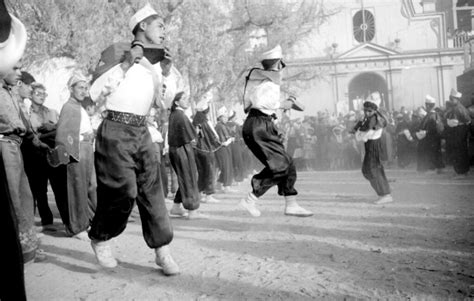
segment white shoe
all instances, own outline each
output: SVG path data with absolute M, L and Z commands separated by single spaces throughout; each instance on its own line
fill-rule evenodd
M 242 199 L 239 203 L 240 206 L 246 210 L 254 217 L 258 217 L 262 214 L 261 213 L 257 208 L 254 200 L 253 200 L 248 197 L 246 198 L 248 199 Z
M 285 203 L 286 203 L 285 207 L 284 214 L 289 216 L 306 217 L 312 216 L 314 214 L 310 211 L 305 209 L 297 204 L 296 200 L 296 196 L 292 195 L 294 196 L 285 196 Z
M 217 199 L 216 199 L 211 195 L 206 195 L 202 200 L 201 202 L 206 203 L 220 203 L 221 201 Z
M 188 219 L 209 219 L 209 215 L 203 213 L 196 209 L 197 210 L 188 210 L 187 220 Z
M 80 240 L 89 242 L 90 241 L 90 237 L 89 239 L 87 231 L 83 231 L 81 232 L 80 232 L 72 236 L 74 238 Z
M 164 274 L 168 276 L 175 275 L 180 273 L 180 271 L 179 267 L 172 257 L 168 245 L 165 245 L 160 248 L 156 248 L 155 251 L 155 256 L 156 254 L 155 260 L 156 264 L 161 267 Z
M 393 202 L 393 199 L 391 195 L 390 194 L 386 194 L 388 195 L 385 195 L 380 198 L 374 203 L 377 204 L 384 204 Z
M 311 211 L 307 210 L 302 207 L 298 205 L 296 205 L 291 206 L 286 206 L 285 209 L 284 214 L 289 216 L 306 217 L 312 216 L 313 214 Z
M 183 217 L 187 215 L 187 213 L 185 209 L 183 207 L 181 203 L 177 204 L 178 203 L 174 203 L 172 209 L 170 211 L 170 215 Z
M 97 260 L 100 265 L 107 268 L 113 268 L 117 266 L 117 262 L 115 258 L 113 257 L 111 249 L 109 243 L 106 241 L 95 241 L 97 242 L 91 241 L 91 245 L 95 254 Z

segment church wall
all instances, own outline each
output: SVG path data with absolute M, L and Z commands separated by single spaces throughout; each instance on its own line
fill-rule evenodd
M 400 41 L 398 50 L 403 51 L 439 48 L 438 34 L 432 29 L 431 24 L 433 17 L 413 18 L 410 19 L 402 14 L 402 1 L 398 0 L 364 0 L 364 8 L 374 13 L 376 33 L 374 39 L 370 42 L 389 48 L 395 48 L 395 39 L 399 39 Z M 328 8 L 339 12 L 329 18 L 328 22 L 324 24 L 316 30 L 307 38 L 303 40 L 298 44 L 289 53 L 290 59 L 296 59 L 328 56 L 331 50 L 331 44 L 337 43 L 336 54 L 343 53 L 361 44 L 353 37 L 353 30 L 352 19 L 355 12 L 361 9 L 361 2 L 356 0 L 350 2 L 341 0 L 336 0 L 325 3 Z M 414 0 L 415 12 L 420 4 Z

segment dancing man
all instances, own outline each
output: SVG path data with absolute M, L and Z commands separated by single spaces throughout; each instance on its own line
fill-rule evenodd
M 292 216 L 307 217 L 313 215 L 313 213 L 299 206 L 296 201 L 297 192 L 294 187 L 297 176 L 296 168 L 290 155 L 286 152 L 277 128 L 274 122 L 277 110 L 281 109 L 288 110 L 295 106 L 295 100 L 290 98 L 280 103 L 280 96 L 281 72 L 285 65 L 282 60 L 282 50 L 280 44 L 274 48 L 262 54 L 261 62 L 264 69 L 252 69 L 247 77 L 248 81 L 244 90 L 245 110 L 249 112 L 243 126 L 243 139 L 248 147 L 265 167 L 261 172 L 253 176 L 251 181 L 252 191 L 239 203 L 255 218 L 262 214 L 256 206 L 258 199 L 274 185 L 278 185 L 278 194 L 284 196 L 286 204 L 284 214 Z

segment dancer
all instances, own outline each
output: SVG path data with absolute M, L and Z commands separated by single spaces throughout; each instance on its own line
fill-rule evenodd
M 148 59 L 143 56 L 145 43 L 150 43 L 161 47 L 165 37 L 164 21 L 148 3 L 131 17 L 129 26 L 134 36 L 132 47 L 125 60 L 120 64 L 113 67 L 96 80 L 91 88 L 91 97 L 94 101 L 104 97 L 107 111 L 106 117 L 98 129 L 96 139 L 95 162 L 98 186 L 97 190 L 98 198 L 97 210 L 89 234 L 92 246 L 99 264 L 110 269 L 118 265 L 112 254 L 109 241 L 123 232 L 136 199 L 141 219 L 144 239 L 149 247 L 155 250 L 155 261 L 165 275 L 174 275 L 179 273 L 179 268 L 170 254 L 169 244 L 174 236 L 165 203 L 161 178 L 158 168 L 158 161 L 150 134 L 146 125 L 146 118 L 155 99 L 157 104 L 167 100 L 162 95 L 176 94 L 171 85 L 166 85 L 166 94 L 163 83 L 171 68 L 171 57 L 165 53 L 165 59 L 152 65 Z
M 377 110 L 380 103 L 380 99 L 372 94 L 370 99 L 363 103 L 364 112 L 364 116 L 363 120 L 359 121 L 351 132 L 355 133 L 357 141 L 365 141 L 365 154 L 363 162 L 362 171 L 363 176 L 368 180 L 380 198 L 374 204 L 383 204 L 392 202 L 393 199 L 390 193 L 390 187 L 384 172 L 384 168 L 381 162 L 382 141 L 381 138 L 383 129 L 387 124 L 386 118 Z
M 274 48 L 262 54 L 261 62 L 264 69 L 252 69 L 248 77 L 248 84 L 244 92 L 245 110 L 249 112 L 243 126 L 243 138 L 248 147 L 265 167 L 261 172 L 253 176 L 251 181 L 252 191 L 239 203 L 255 218 L 262 214 L 256 206 L 256 201 L 269 189 L 275 185 L 278 185 L 278 194 L 284 196 L 286 204 L 284 214 L 293 216 L 306 217 L 313 215 L 313 213 L 299 206 L 296 200 L 297 191 L 294 187 L 297 176 L 296 169 L 292 159 L 285 150 L 278 130 L 273 122 L 276 117 L 277 109 L 287 110 L 296 106 L 295 99 L 290 99 L 280 102 L 281 72 L 285 65 L 282 60 L 282 50 L 279 44 Z

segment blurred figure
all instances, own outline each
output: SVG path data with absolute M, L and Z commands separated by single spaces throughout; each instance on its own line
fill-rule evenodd
M 398 113 L 396 117 L 397 122 L 395 131 L 397 136 L 397 150 L 398 166 L 401 168 L 405 168 L 410 164 L 411 158 L 411 146 L 414 140 L 410 132 L 410 125 L 406 117 L 402 113 Z
M 418 145 L 418 151 L 419 155 L 417 165 L 417 171 L 423 172 L 435 170 L 440 174 L 445 166 L 442 159 L 441 146 L 441 135 L 444 129 L 441 118 L 435 110 L 436 100 L 428 94 L 425 99 L 426 115 L 422 120 L 419 129 L 416 134 L 419 140 Z
M 357 124 L 353 130 L 358 140 L 365 142 L 365 154 L 362 169 L 363 176 L 369 181 L 372 187 L 380 198 L 374 204 L 383 204 L 393 202 L 393 199 L 390 193 L 390 187 L 384 172 L 384 168 L 381 161 L 382 143 L 382 139 L 381 138 L 383 129 L 387 124 L 386 118 L 377 110 L 380 103 L 379 99 L 370 99 L 364 103 L 364 110 L 365 118 Z
M 449 97 L 451 104 L 445 115 L 448 127 L 452 128 L 453 132 L 452 140 L 453 162 L 453 166 L 456 173 L 455 179 L 461 179 L 465 178 L 470 168 L 470 162 L 468 152 L 468 133 L 471 120 L 468 110 L 459 102 L 463 94 L 453 89 L 452 89 Z

